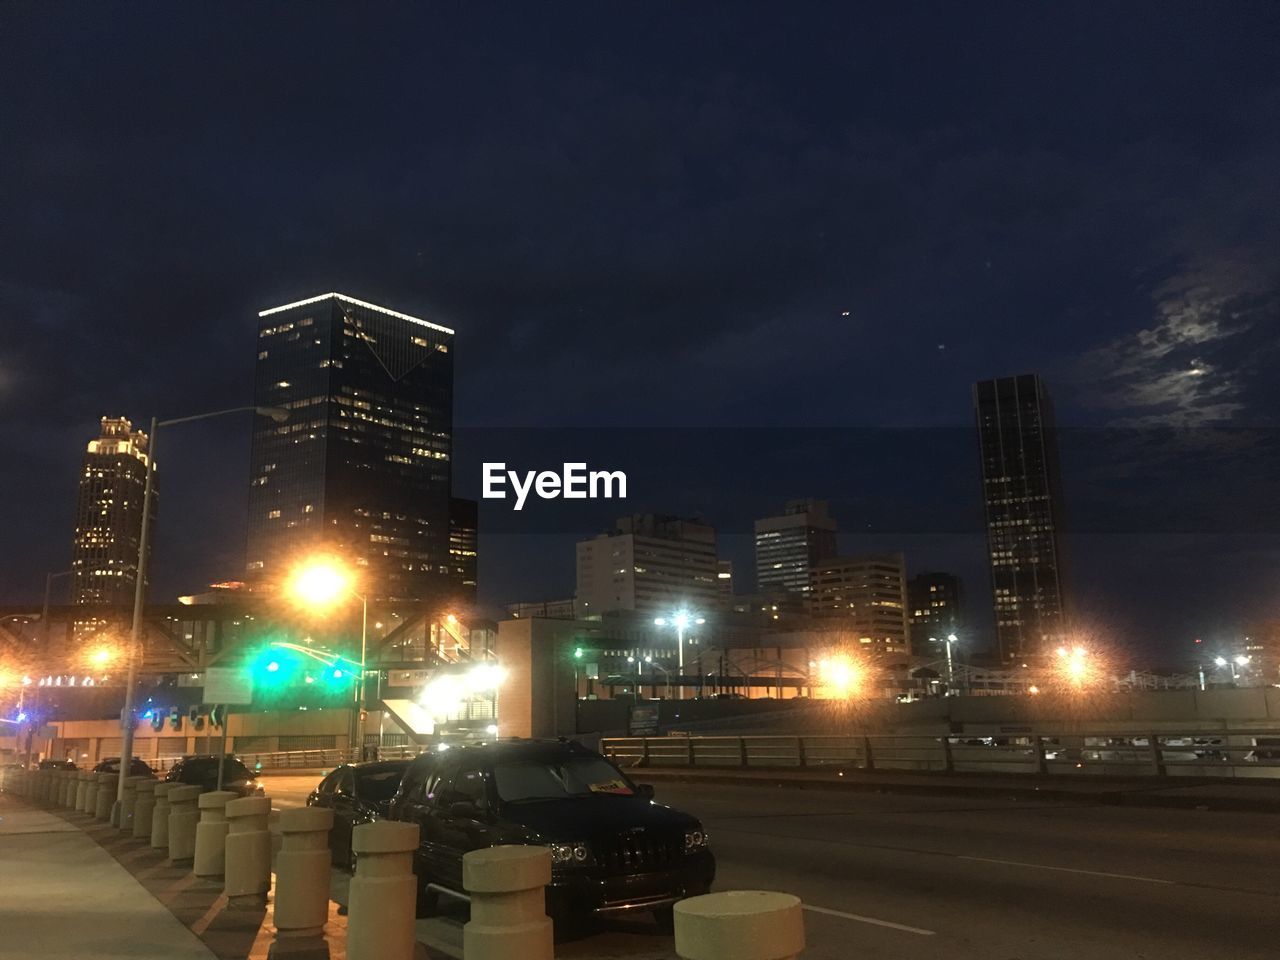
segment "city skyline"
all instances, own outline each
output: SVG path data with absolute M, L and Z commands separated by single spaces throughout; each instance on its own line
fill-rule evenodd
M 333 288 L 459 329 L 458 436 L 476 448 L 475 430 L 706 429 L 695 476 L 668 459 L 675 443 L 649 437 L 643 458 L 665 469 L 626 508 L 711 516 L 742 581 L 752 566 L 750 524 L 791 496 L 828 495 L 841 518 L 844 553 L 903 548 L 913 569 L 955 570 L 968 584 L 972 611 L 987 608 L 967 391 L 976 380 L 1035 371 L 1052 387 L 1063 430 L 1134 431 L 1099 465 L 1073 448 L 1067 479 L 1072 567 L 1099 627 L 1173 654 L 1193 638 L 1240 634 L 1250 622 L 1280 617 L 1273 585 L 1280 558 L 1266 482 L 1276 447 L 1275 249 L 1280 232 L 1276 80 L 1263 39 L 1276 27 L 1274 10 L 1253 6 L 1231 18 L 1191 9 L 1169 18 L 1114 10 L 1102 32 L 1081 11 L 1021 12 L 982 26 L 982 68 L 952 40 L 977 28 L 960 10 L 937 11 L 927 30 L 876 11 L 858 22 L 777 22 L 760 9 L 742 8 L 733 43 L 697 50 L 666 28 L 616 31 L 603 11 L 581 49 L 529 40 L 518 18 L 486 26 L 485 58 L 444 42 L 474 15 L 401 11 L 369 25 L 268 13 L 233 65 L 213 53 L 223 12 L 194 34 L 174 10 L 123 37 L 123 66 L 98 37 L 117 28 L 103 11 L 86 11 L 72 24 L 17 11 L 22 41 L 4 66 L 18 84 L 48 71 L 38 51 L 57 47 L 77 62 L 4 107 L 21 130 L 3 164 L 14 191 L 0 304 L 12 321 L 0 372 L 4 441 L 23 454 L 0 468 L 8 540 L 21 546 L 0 561 L 0 592 L 13 602 L 41 594 L 45 572 L 61 570 L 80 445 L 103 413 L 145 419 L 224 407 L 251 397 L 258 309 Z M 249 445 L 241 423 L 208 422 L 171 436 L 154 588 L 165 596 L 193 591 L 236 570 L 243 552 Z M 558 525 L 562 540 L 539 547 L 481 511 L 480 586 L 486 603 L 568 589 L 575 536 L 605 525 L 619 510 Z M 313 71 L 303 51 L 385 32 L 427 38 L 413 56 L 349 50 L 359 81 Z M 953 503 L 965 522 L 922 514 L 903 542 L 855 542 L 886 513 L 901 516 L 900 503 Z M 819 430 L 827 468 L 796 476 L 771 429 Z M 934 462 L 895 470 L 877 447 L 939 446 Z M 227 87 L 280 92 L 228 112 Z M 1159 516 L 1139 488 L 1143 479 L 1179 505 Z M 546 29 L 576 36 L 587 24 L 557 10 Z M 327 149 L 336 111 L 357 151 Z M 1221 497 L 1207 512 L 1195 480 L 1207 468 Z M 476 497 L 474 466 L 462 464 L 455 494 Z M 683 25 L 717 32 L 717 17 L 700 9 Z M 102 126 L 122 101 L 132 105 L 128 125 Z M 882 430 L 856 450 L 841 432 Z M 270 40 L 274 24 L 299 40 L 284 50 Z M 1093 491 L 1120 488 L 1112 515 Z M 169 28 L 192 37 L 190 52 L 168 43 Z M 405 110 L 434 118 L 429 127 L 404 124 Z M 924 73 L 899 56 L 901 44 L 917 51 Z M 165 163 L 154 162 L 159 137 L 173 141 Z M 174 133 L 168 117 L 202 118 Z

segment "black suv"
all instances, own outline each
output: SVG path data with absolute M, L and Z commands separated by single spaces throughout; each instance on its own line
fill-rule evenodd
M 165 777 L 165 781 L 200 786 L 203 792 L 211 792 L 217 789 L 219 757 L 213 755 L 186 756 L 176 762 Z M 261 796 L 264 792 L 263 788 L 240 760 L 228 754 L 223 761 L 223 790 L 235 792 L 242 797 Z
M 99 761 L 93 768 L 92 773 L 120 773 L 122 760 L 118 757 L 108 757 Z M 155 778 L 155 771 L 143 760 L 135 755 L 131 762 L 128 776 L 147 776 Z
M 652 786 L 636 784 L 601 755 L 572 741 L 506 740 L 455 747 L 445 752 L 421 755 L 408 766 L 389 811 L 391 819 L 419 823 L 422 839 L 414 862 L 419 884 L 419 910 L 432 911 L 438 895 L 427 883 L 462 892 L 462 857 L 468 851 L 503 844 L 528 844 L 549 846 L 553 860 L 553 880 L 547 891 L 547 913 L 560 922 L 633 911 L 653 911 L 660 924 L 670 926 L 672 906 L 677 900 L 709 891 L 716 867 L 705 832 L 697 818 L 654 802 Z

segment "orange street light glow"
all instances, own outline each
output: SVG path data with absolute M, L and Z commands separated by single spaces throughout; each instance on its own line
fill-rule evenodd
M 293 572 L 288 585 L 289 591 L 295 598 L 312 607 L 328 607 L 340 602 L 352 589 L 351 577 L 337 562 L 327 559 L 307 561 Z

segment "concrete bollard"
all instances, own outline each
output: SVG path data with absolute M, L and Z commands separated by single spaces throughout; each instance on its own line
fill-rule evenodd
M 225 808 L 228 830 L 225 846 L 224 893 L 229 899 L 236 898 L 242 903 L 251 902 L 255 904 L 263 902 L 271 884 L 271 841 L 268 829 L 271 801 L 266 797 L 249 797 L 229 801 Z
M 118 825 L 119 829 L 128 836 L 132 836 L 138 786 L 143 781 L 151 780 L 153 778 L 142 776 L 128 776 L 124 782 L 124 794 L 120 812 L 120 821 Z
M 89 786 L 95 779 L 95 775 L 90 771 L 77 771 L 77 778 L 74 803 L 72 808 L 80 812 L 86 812 L 86 802 L 89 790 Z
M 198 785 L 188 785 L 178 784 L 168 792 L 169 809 L 168 824 L 168 859 L 173 864 L 188 864 L 194 859 L 196 830 L 200 815 L 197 803 L 202 791 Z
M 793 960 L 805 947 L 802 905 L 799 898 L 789 894 L 765 891 L 728 891 L 689 898 L 676 903 L 674 907 L 675 946 L 677 955 L 685 960 Z
M 232 791 L 213 791 L 199 795 L 198 802 L 200 818 L 196 828 L 193 867 L 194 875 L 203 878 L 221 878 L 224 872 L 225 856 L 225 842 L 228 830 L 225 814 L 225 807 L 228 802 L 237 798 L 238 794 Z
M 353 829 L 352 846 L 357 858 L 357 868 L 349 886 L 347 948 L 347 960 L 413 960 L 415 947 L 416 878 L 413 871 L 412 856 L 419 843 L 419 828 L 417 824 L 387 821 L 375 821 L 357 826 Z
M 110 773 L 100 773 L 97 775 L 98 781 L 98 788 L 95 800 L 94 816 L 97 821 L 109 821 L 110 815 L 116 796 L 119 775 Z
M 48 803 L 49 799 L 49 793 L 52 771 L 47 769 L 38 769 L 37 774 L 38 783 L 36 799 L 43 803 Z
M 463 858 L 463 886 L 471 898 L 471 920 L 463 927 L 463 951 L 468 960 L 495 960 L 517 956 L 524 960 L 550 960 L 553 956 L 553 923 L 545 914 L 545 888 L 552 880 L 552 860 L 548 847 L 505 845 L 467 852 Z
M 169 794 L 172 789 L 182 785 L 178 783 L 165 781 L 157 783 L 154 789 L 154 804 L 152 816 L 152 828 L 150 836 L 150 846 L 154 849 L 168 850 L 168 819 L 170 811 Z
M 278 940 L 321 936 L 328 917 L 331 858 L 328 836 L 333 824 L 333 810 L 316 807 L 305 807 L 281 811 L 279 821 L 282 843 L 276 862 L 276 886 L 274 898 L 273 920 Z
M 91 772 L 91 778 L 86 785 L 86 796 L 84 812 L 90 816 L 94 816 L 96 809 L 96 802 L 97 794 L 99 789 L 98 774 Z
M 74 795 L 75 781 L 77 771 L 71 770 L 60 771 L 59 782 L 59 805 L 65 809 L 69 808 Z
M 153 778 L 142 778 L 136 787 L 136 800 L 133 817 L 132 838 L 142 840 L 149 843 L 153 825 L 152 817 L 155 806 L 155 789 L 158 784 Z
M 64 803 L 65 791 L 66 775 L 68 771 L 62 770 L 54 770 L 53 774 L 51 790 L 51 802 L 54 807 L 62 807 Z

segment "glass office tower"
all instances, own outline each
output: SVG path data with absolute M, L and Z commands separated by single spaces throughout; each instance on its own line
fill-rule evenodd
M 425 600 L 460 593 L 461 580 L 450 557 L 450 508 L 452 440 L 453 331 L 441 325 L 337 293 L 329 293 L 260 312 L 254 404 L 288 408 L 291 418 L 281 425 L 258 417 L 252 440 L 246 575 L 256 583 L 277 583 L 301 558 L 318 551 L 335 553 L 359 571 L 360 589 L 372 599 Z
M 980 452 L 984 503 L 998 647 L 1006 662 L 1048 653 L 1062 641 L 1068 623 L 1062 521 L 1062 490 L 1053 407 L 1043 383 L 1035 374 L 980 381 L 973 389 Z

